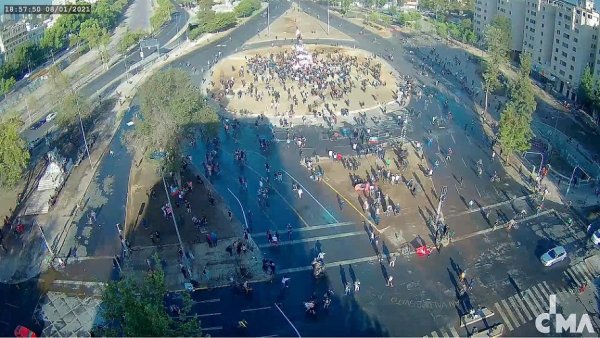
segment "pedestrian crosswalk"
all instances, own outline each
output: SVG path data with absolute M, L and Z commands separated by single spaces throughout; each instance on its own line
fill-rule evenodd
M 496 314 L 488 323 L 501 322 L 505 324 L 505 333 L 512 331 L 527 323 L 531 322 L 540 314 L 548 311 L 549 305 L 549 295 L 556 295 L 559 303 L 572 300 L 573 296 L 571 290 L 567 287 L 551 286 L 545 280 L 529 288 L 507 298 L 498 301 L 490 308 Z M 590 272 L 585 262 L 582 262 L 570 267 L 564 271 L 567 281 L 571 281 L 575 285 L 579 285 L 593 281 L 597 276 Z M 433 331 L 424 337 L 453 337 L 468 336 L 467 332 L 457 324 L 454 326 L 450 325 Z

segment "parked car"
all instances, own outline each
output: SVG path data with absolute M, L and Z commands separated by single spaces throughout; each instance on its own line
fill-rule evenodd
M 31 130 L 35 130 L 39 128 L 46 123 L 46 120 L 44 119 L 42 119 L 32 124 L 30 128 Z
M 57 114 L 55 112 L 51 112 L 53 113 L 48 114 L 45 119 L 46 122 L 50 122 L 51 121 L 55 118 Z
M 544 266 L 548 267 L 553 265 L 564 260 L 567 256 L 567 252 L 563 246 L 557 246 L 544 253 L 540 258 L 540 260 Z

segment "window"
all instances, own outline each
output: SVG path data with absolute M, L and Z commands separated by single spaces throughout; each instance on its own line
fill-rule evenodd
M 569 29 L 569 25 L 567 24 L 564 25 L 565 29 Z
M 559 39 L 554 40 L 557 42 L 555 43 L 559 43 Z
M 555 63 L 557 61 L 557 57 L 555 55 L 554 59 Z
M 562 52 L 561 55 L 564 57 L 568 57 L 567 53 L 566 52 Z
M 566 65 L 567 65 L 565 61 L 561 60 L 560 63 L 561 66 L 566 67 Z
M 564 76 L 565 75 L 565 71 L 564 70 L 560 70 L 559 73 L 560 75 Z
M 573 39 L 576 44 L 578 42 L 578 38 L 574 37 L 574 39 Z
M 574 70 L 574 66 L 572 64 L 570 67 L 571 72 L 572 71 Z
M 572 51 L 575 52 L 576 52 L 576 47 L 572 47 Z
M 544 28 L 544 24 L 542 22 L 541 27 Z
M 574 29 L 576 33 L 579 33 L 579 29 L 577 28 Z
M 558 48 L 555 48 L 555 52 L 558 53 Z
M 541 36 L 543 36 L 543 32 L 541 32 Z
M 561 34 L 560 30 L 557 30 L 557 34 L 561 35 L 559 34 Z
M 572 80 L 572 75 L 569 75 L 569 80 Z
M 562 47 L 567 48 L 569 48 L 569 45 L 565 42 L 563 42 L 562 45 Z
M 575 56 L 572 56 L 571 59 L 574 63 L 575 61 Z
M 570 35 L 566 33 L 563 33 L 563 37 L 567 39 L 571 38 L 570 37 Z
M 592 40 L 596 40 L 597 38 L 597 36 L 596 35 L 592 35 Z
M 559 13 L 559 17 L 563 18 L 561 17 L 563 17 L 562 13 Z

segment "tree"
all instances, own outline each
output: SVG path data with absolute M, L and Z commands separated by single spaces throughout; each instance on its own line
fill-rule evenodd
M 591 68 L 588 66 L 586 66 L 580 80 L 578 91 L 578 96 L 583 104 L 591 108 L 597 104 L 598 98 L 594 96 L 596 89 L 596 81 L 594 78 Z
M 23 173 L 29 164 L 30 156 L 26 141 L 22 137 L 19 132 L 23 124 L 21 120 L 14 117 L 10 117 L 5 120 L 0 122 L 0 185 L 5 186 L 14 186 L 21 178 Z
M 235 7 L 234 12 L 236 13 L 237 17 L 243 18 L 251 16 L 253 13 L 259 9 L 261 5 L 259 0 L 241 0 L 237 6 Z
M 340 9 L 342 14 L 346 14 L 349 12 L 351 4 L 352 4 L 352 0 L 340 0 Z
M 118 44 L 118 50 L 120 53 L 124 53 L 132 46 L 139 42 L 142 38 L 146 36 L 146 33 L 142 31 L 133 31 L 127 30 L 125 34 L 122 37 Z
M 56 120 L 59 126 L 65 128 L 76 122 L 78 118 L 84 119 L 90 115 L 92 110 L 88 102 L 79 94 L 75 92 L 68 92 L 67 94 L 63 94 L 60 101 L 59 110 L 57 114 Z
M 165 159 L 165 166 L 172 168 L 177 167 L 182 144 L 185 144 L 185 138 L 195 129 L 199 127 L 205 135 L 213 135 L 218 125 L 218 117 L 215 110 L 209 105 L 201 93 L 201 89 L 193 84 L 190 75 L 180 70 L 171 70 L 157 72 L 140 87 L 140 97 L 142 117 L 137 124 L 134 137 L 143 149 L 148 149 L 152 151 L 164 151 L 171 155 Z
M 196 315 L 190 316 L 191 310 L 190 294 L 182 293 L 182 304 L 178 305 L 181 311 L 179 316 L 171 317 L 168 312 L 165 299 L 167 294 L 163 271 L 159 269 L 146 275 L 141 283 L 130 279 L 125 279 L 118 281 L 111 281 L 107 286 L 102 297 L 103 317 L 108 323 L 109 328 L 100 334 L 108 336 L 167 337 L 184 336 L 201 336 L 202 332 Z
M 517 77 L 511 84 L 509 90 L 509 100 L 501 114 L 500 119 L 500 131 L 499 140 L 508 157 L 513 151 L 522 152 L 527 151 L 530 147 L 530 142 L 532 137 L 531 126 L 532 117 L 537 105 L 533 85 L 529 76 L 531 69 L 531 57 L 528 53 L 521 56 L 521 63 L 519 72 Z
M 214 5 L 214 1 L 212 0 L 198 0 L 199 9 L 202 11 L 203 10 L 212 10 L 212 6 Z
M 508 61 L 508 57 L 510 36 L 502 27 L 505 23 L 505 20 L 494 20 L 494 24 L 490 25 L 485 32 L 485 41 L 487 48 L 488 55 L 486 59 L 486 68 L 483 75 L 484 81 L 485 98 L 484 101 L 484 111 L 487 111 L 489 95 L 500 87 L 500 82 L 499 77 L 501 73 L 500 67 Z M 507 33 L 509 41 L 507 41 Z

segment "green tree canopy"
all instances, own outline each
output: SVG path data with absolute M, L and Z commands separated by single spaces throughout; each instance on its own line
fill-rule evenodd
M 340 0 L 340 9 L 342 14 L 347 14 L 350 9 L 351 3 L 352 5 L 352 0 Z
M 500 121 L 500 131 L 499 140 L 508 157 L 510 153 L 514 151 L 521 152 L 527 151 L 530 147 L 530 143 L 532 136 L 531 126 L 532 116 L 537 106 L 534 89 L 529 76 L 531 69 L 531 58 L 529 54 L 523 54 L 521 57 L 521 63 L 519 72 L 517 78 L 511 82 L 509 89 L 509 100 L 501 114 Z
M 508 54 L 510 50 L 510 23 L 508 20 L 508 32 L 507 29 L 507 21 L 503 19 L 495 19 L 492 25 L 487 28 L 484 36 L 488 54 L 485 63 L 485 70 L 483 74 L 484 82 L 485 97 L 484 110 L 487 111 L 489 94 L 492 93 L 499 88 L 501 84 L 499 79 L 501 72 L 501 67 L 508 62 Z
M 234 10 L 237 16 L 238 17 L 242 18 L 251 16 L 251 15 L 261 7 L 261 4 L 259 0 L 241 0 Z
M 189 294 L 182 293 L 183 306 L 180 306 L 181 312 L 180 317 L 171 317 L 168 312 L 165 300 L 167 293 L 164 278 L 164 273 L 160 269 L 146 275 L 141 283 L 130 279 L 125 279 L 118 281 L 111 281 L 104 292 L 102 300 L 103 316 L 108 323 L 110 328 L 101 333 L 107 336 L 152 337 L 201 336 L 202 332 L 196 316 L 189 316 L 191 305 Z
M 201 93 L 201 89 L 193 84 L 190 75 L 180 70 L 165 70 L 157 73 L 147 80 L 140 88 L 141 114 L 142 118 L 136 125 L 135 138 L 142 147 L 151 151 L 165 151 L 172 155 L 167 160 L 166 166 L 176 166 L 181 152 L 181 145 L 186 143 L 185 139 L 195 128 L 200 127 L 205 134 L 213 134 L 218 125 L 218 117 L 215 110 L 209 106 Z
M 26 141 L 21 137 L 20 132 L 23 123 L 19 118 L 11 117 L 0 122 L 0 185 L 7 186 L 14 186 L 21 178 L 30 161 L 30 155 Z
M 88 102 L 79 94 L 74 92 L 70 92 L 62 95 L 61 100 L 59 104 L 59 108 L 57 113 L 56 120 L 59 126 L 65 128 L 77 121 L 80 116 L 83 119 L 87 117 L 92 113 L 92 109 Z

